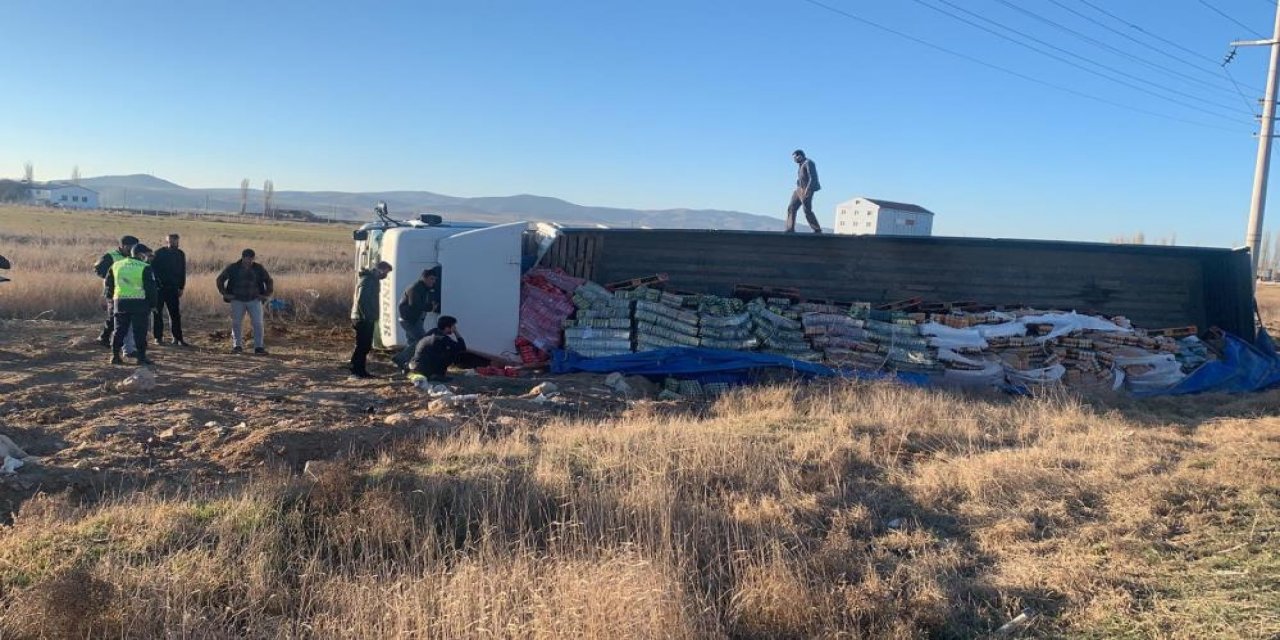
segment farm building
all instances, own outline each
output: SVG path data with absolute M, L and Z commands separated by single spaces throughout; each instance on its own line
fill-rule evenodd
M 50 182 L 39 184 L 32 184 L 29 189 L 31 201 L 36 204 L 68 208 L 89 209 L 99 209 L 99 197 L 96 191 L 75 184 Z
M 931 236 L 934 213 L 918 205 L 871 198 L 858 197 L 837 205 L 835 228 L 836 234 L 853 235 Z

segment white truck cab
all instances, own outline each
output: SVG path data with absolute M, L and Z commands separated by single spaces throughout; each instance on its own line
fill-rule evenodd
M 420 220 L 401 222 L 380 214 L 380 221 L 363 225 L 355 232 L 357 273 L 381 261 L 390 262 L 394 271 L 380 283 L 379 318 L 375 331 L 375 344 L 386 349 L 405 346 L 405 334 L 399 323 L 398 303 L 404 292 L 418 280 L 425 269 L 440 267 L 441 314 L 457 317 L 459 330 L 471 352 L 495 361 L 520 362 L 514 343 L 518 335 L 521 275 L 535 264 L 554 239 L 558 227 L 544 223 L 517 222 L 500 224 L 445 222 L 439 216 L 423 215 Z

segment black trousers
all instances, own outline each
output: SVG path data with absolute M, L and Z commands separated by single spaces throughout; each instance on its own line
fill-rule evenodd
M 181 319 L 179 290 L 170 288 L 160 288 L 159 293 L 159 302 L 153 313 L 152 324 L 154 338 L 159 341 L 163 338 L 164 330 L 164 319 L 166 308 L 171 322 L 171 333 L 175 341 L 182 342 L 183 338 Z
M 109 343 L 112 338 L 114 331 L 114 304 L 112 300 L 108 299 L 106 305 L 104 325 L 99 337 L 99 342 Z
M 372 349 L 374 334 L 374 323 L 369 321 L 353 322 L 353 328 L 355 332 L 355 347 L 351 357 L 350 366 L 351 373 L 367 374 L 367 357 Z
M 799 209 L 803 206 L 805 215 L 808 223 L 815 233 L 822 233 L 821 227 L 814 212 L 812 203 L 814 194 L 811 192 L 802 198 L 799 188 L 793 194 L 787 210 L 786 226 L 785 231 L 789 232 L 793 232 L 795 228 L 796 216 Z
M 122 350 L 126 335 L 132 329 L 136 350 L 136 355 L 139 360 L 145 359 L 146 349 L 146 338 L 150 313 L 147 309 L 140 311 L 117 311 L 114 315 L 114 331 L 112 337 L 112 352 L 118 352 Z

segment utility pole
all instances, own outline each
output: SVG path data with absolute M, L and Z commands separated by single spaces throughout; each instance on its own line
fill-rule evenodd
M 1244 46 L 1270 46 L 1270 62 L 1261 117 L 1258 149 L 1251 202 L 1249 223 L 1246 240 L 1251 252 L 1252 272 L 1255 284 L 1259 262 L 1259 254 L 1264 220 L 1266 196 L 1277 95 L 1277 75 L 1280 70 L 1280 2 L 1278 0 L 1272 38 L 1268 40 L 1240 41 L 1231 43 L 1233 47 Z

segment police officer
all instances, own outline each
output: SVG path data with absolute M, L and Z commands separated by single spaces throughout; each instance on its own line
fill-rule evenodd
M 94 266 L 94 270 L 98 277 L 105 280 L 109 274 L 112 266 L 116 263 L 129 258 L 133 247 L 139 243 L 138 238 L 130 235 L 125 235 L 120 240 L 119 247 L 104 254 Z M 99 337 L 99 342 L 104 346 L 110 346 L 114 327 L 114 312 L 109 295 L 106 302 L 106 317 L 103 328 Z
M 153 364 L 146 356 L 146 336 L 151 312 L 158 302 L 158 288 L 151 267 L 146 261 L 151 255 L 151 250 L 143 244 L 134 244 L 131 257 L 115 262 L 111 267 L 105 281 L 105 292 L 112 302 L 114 313 L 114 330 L 111 343 L 112 353 L 111 364 L 123 364 L 121 353 L 127 333 L 142 337 L 136 340 L 136 357 L 138 365 L 149 365 Z

